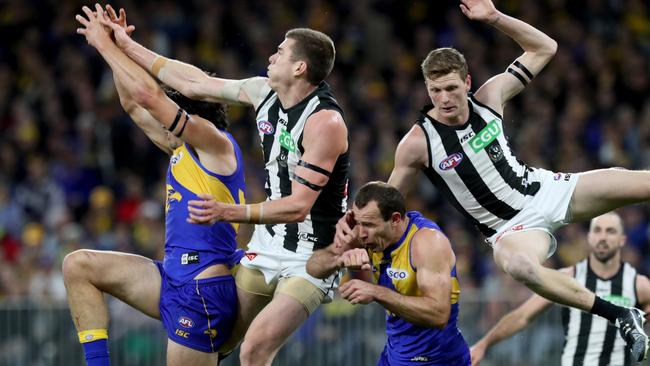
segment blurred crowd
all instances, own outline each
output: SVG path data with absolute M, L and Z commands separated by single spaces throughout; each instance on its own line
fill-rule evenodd
M 74 1 L 4 0 L 0 6 L 0 300 L 64 301 L 65 295 L 60 267 L 64 255 L 78 248 L 126 251 L 160 259 L 164 240 L 164 173 L 169 159 L 138 130 L 120 107 L 108 66 L 76 31 L 76 15 L 84 4 Z M 289 28 L 307 26 L 330 34 L 337 48 L 336 66 L 328 80 L 345 112 L 350 131 L 352 162 L 350 192 L 368 180 L 387 179 L 393 165 L 394 151 L 401 137 L 411 128 L 422 106 L 428 101 L 418 64 L 433 47 L 454 46 L 466 55 L 474 87 L 503 70 L 522 52 L 514 41 L 488 26 L 468 20 L 460 12 L 457 1 L 425 0 L 401 1 L 378 0 L 332 1 L 166 1 L 121 1 L 111 5 L 125 8 L 128 21 L 136 26 L 134 39 L 161 54 L 193 64 L 229 79 L 265 74 L 268 59 Z M 512 148 L 521 160 L 531 165 L 568 173 L 613 166 L 642 170 L 650 166 L 650 6 L 645 0 L 556 0 L 534 1 L 504 0 L 495 2 L 501 10 L 539 28 L 560 43 L 557 55 L 532 84 L 506 107 L 504 123 Z M 419 210 L 438 221 L 451 238 L 457 258 L 462 289 L 480 288 L 485 296 L 503 297 L 511 283 L 495 270 L 490 250 L 479 233 L 452 209 L 427 181 L 422 181 L 408 199 L 409 209 Z M 247 109 L 230 107 L 231 130 L 245 151 L 249 202 L 263 200 L 263 168 L 253 113 Z M 650 272 L 649 213 L 647 204 L 622 209 L 629 241 L 624 256 L 644 273 Z M 570 225 L 557 233 L 560 246 L 549 266 L 566 266 L 584 257 L 586 252 L 585 225 Z M 252 228 L 246 227 L 239 239 L 244 246 Z

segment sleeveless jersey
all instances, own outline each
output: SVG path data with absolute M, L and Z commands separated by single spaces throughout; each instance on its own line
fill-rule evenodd
M 460 212 L 467 218 L 487 237 L 495 234 L 500 225 L 513 218 L 532 198 L 540 189 L 541 183 L 529 173 L 536 171 L 515 158 L 511 151 L 504 133 L 501 115 L 477 101 L 470 94 L 468 101 L 470 112 L 468 121 L 460 126 L 448 126 L 435 120 L 426 113 L 435 107 L 430 105 L 423 108 L 417 123 L 425 132 L 428 154 L 428 166 L 423 169 L 426 176 L 449 201 Z
M 295 169 L 304 151 L 302 144 L 304 128 L 308 118 L 313 114 L 324 109 L 336 111 L 343 115 L 342 110 L 325 82 L 321 82 L 317 89 L 299 103 L 288 109 L 283 108 L 275 91 L 271 91 L 257 109 L 256 120 L 264 156 L 266 180 L 265 185 L 268 200 L 275 200 L 291 195 L 291 186 Z M 338 157 L 328 182 L 321 192 L 306 219 L 300 223 L 257 225 L 255 230 L 267 230 L 271 235 L 283 237 L 283 248 L 298 253 L 310 253 L 314 250 L 328 246 L 333 241 L 336 223 L 346 210 L 349 155 L 349 150 Z
M 448 323 L 444 329 L 435 329 L 418 326 L 408 322 L 388 311 L 386 318 L 387 343 L 386 350 L 390 359 L 397 363 L 450 364 L 455 365 L 465 358 L 469 359 L 469 349 L 457 326 L 459 307 L 458 303 L 460 291 L 455 264 L 450 274 L 452 280 L 451 301 L 451 311 Z M 372 258 L 374 277 L 378 285 L 383 286 L 407 296 L 417 296 L 421 295 L 417 284 L 416 271 L 411 262 L 411 241 L 417 231 L 423 228 L 428 228 L 441 231 L 438 225 L 424 217 L 419 212 L 411 211 L 406 214 L 409 219 L 408 227 L 400 240 L 379 253 L 368 252 Z
M 182 284 L 192 279 L 206 267 L 215 264 L 224 264 L 233 265 L 236 260 L 236 236 L 239 225 L 223 222 L 218 222 L 212 225 L 200 225 L 188 223 L 188 201 L 196 198 L 199 193 L 210 193 L 217 201 L 230 204 L 245 204 L 245 185 L 243 161 L 240 149 L 233 137 L 226 133 L 233 145 L 237 163 L 236 171 L 227 177 L 208 171 L 201 163 L 189 145 L 184 144 L 173 151 L 166 178 L 166 231 L 164 268 L 174 285 Z
M 625 351 L 625 342 L 620 335 L 618 329 L 612 325 L 604 318 L 574 309 L 562 308 L 562 316 L 565 339 L 562 357 L 562 366 L 583 365 L 632 365 L 630 354 Z M 620 306 L 632 307 L 637 305 L 636 288 L 636 280 L 637 272 L 629 263 L 622 263 L 618 272 L 611 279 L 602 279 L 591 270 L 588 258 L 574 265 L 574 277 L 582 285 L 604 299 Z

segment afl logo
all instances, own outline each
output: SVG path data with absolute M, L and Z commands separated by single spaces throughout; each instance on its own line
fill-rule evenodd
M 387 273 L 388 277 L 394 280 L 402 280 L 408 278 L 409 275 L 407 271 L 399 269 L 394 269 L 389 267 L 388 269 L 387 267 Z
M 184 316 L 182 316 L 178 319 L 178 322 L 182 327 L 187 328 L 191 328 L 194 326 L 194 322 L 189 318 Z
M 270 135 L 274 133 L 275 131 L 273 126 L 271 122 L 262 120 L 257 122 L 257 126 L 259 131 L 266 135 Z
M 439 168 L 444 171 L 446 171 L 454 168 L 459 165 L 463 158 L 463 154 L 461 153 L 454 153 L 446 158 L 439 164 Z

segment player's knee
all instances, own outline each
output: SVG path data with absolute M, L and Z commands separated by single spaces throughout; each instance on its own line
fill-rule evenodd
M 269 341 L 272 339 L 268 337 L 258 337 L 254 336 L 252 337 L 246 337 L 242 343 L 240 349 L 240 364 L 245 365 L 264 364 L 264 360 L 271 356 L 274 351 L 274 347 Z
M 516 280 L 528 286 L 534 286 L 538 284 L 540 280 L 539 278 L 537 269 L 539 265 L 529 258 L 528 256 L 520 254 L 514 254 L 504 262 L 503 270 Z
M 77 250 L 66 255 L 63 261 L 62 270 L 65 282 L 68 282 L 72 280 L 82 278 L 88 274 L 90 269 L 90 263 L 91 261 L 89 251 L 84 249 L 80 249 L 82 250 Z

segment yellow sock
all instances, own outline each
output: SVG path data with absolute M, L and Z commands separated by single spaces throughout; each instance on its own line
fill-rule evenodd
M 90 329 L 92 330 L 87 330 L 79 332 L 78 333 L 79 340 L 83 345 L 83 343 L 92 342 L 101 339 L 108 339 L 108 333 L 107 329 Z

